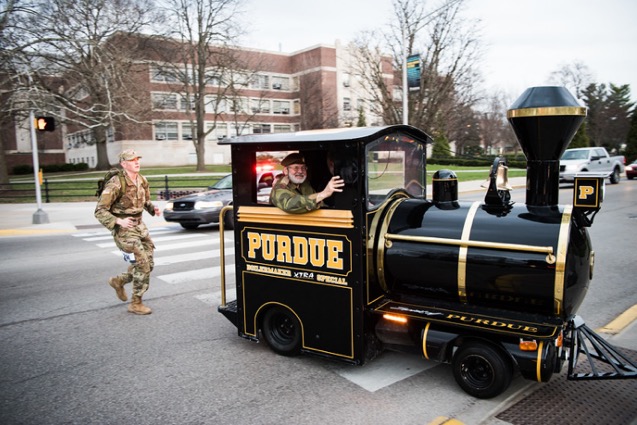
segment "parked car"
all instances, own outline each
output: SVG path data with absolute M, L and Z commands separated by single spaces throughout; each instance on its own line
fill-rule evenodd
M 625 170 L 627 179 L 631 180 L 636 177 L 637 177 L 637 159 L 630 164 L 625 167 Z
M 163 212 L 164 219 L 169 222 L 178 222 L 184 229 L 195 229 L 201 225 L 213 223 L 219 224 L 219 213 L 223 207 L 232 203 L 233 196 L 232 191 L 232 174 L 223 177 L 205 191 L 180 197 L 168 202 Z M 256 182 L 258 191 L 257 197 L 259 203 L 269 203 L 269 195 L 274 179 L 282 171 L 274 170 L 257 172 Z M 229 213 L 224 216 L 224 224 L 227 229 L 234 229 L 233 215 Z
M 567 149 L 563 154 L 560 160 L 560 182 L 573 182 L 576 175 L 585 175 L 586 173 L 603 174 L 610 178 L 610 181 L 613 185 L 619 183 L 620 177 L 624 170 L 625 156 L 610 156 L 604 147 L 590 147 L 588 148 L 581 148 Z

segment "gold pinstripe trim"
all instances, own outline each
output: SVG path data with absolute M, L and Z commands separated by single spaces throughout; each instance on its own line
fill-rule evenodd
M 457 282 L 458 280 L 458 296 L 460 301 L 464 303 L 468 302 L 466 288 L 466 265 L 468 253 L 468 247 L 464 245 L 459 248 Z M 464 243 L 470 241 L 470 235 L 474 219 L 481 202 L 476 201 L 471 206 L 467 214 L 463 228 L 461 239 Z
M 302 214 L 289 214 L 275 207 L 257 207 L 241 206 L 238 210 L 238 221 L 244 223 L 265 223 L 316 227 L 353 228 L 353 215 L 351 210 L 341 210 L 323 209 L 312 211 Z
M 387 283 L 385 279 L 384 266 L 384 258 L 385 248 L 391 248 L 391 242 L 385 237 L 383 243 L 378 242 L 377 257 L 377 268 L 376 272 L 378 278 L 379 284 L 386 292 L 388 289 Z M 398 200 L 390 206 L 386 215 L 380 227 L 380 236 L 387 235 L 387 230 L 394 212 L 401 203 L 408 198 L 404 198 Z
M 510 110 L 507 111 L 507 118 L 531 117 L 546 116 L 587 116 L 587 109 L 584 107 L 564 106 L 562 107 L 544 107 L 526 108 Z
M 556 266 L 554 286 L 554 304 L 555 314 L 559 316 L 563 312 L 565 267 L 570 231 L 570 226 L 573 208 L 573 205 L 565 205 L 563 213 L 559 233 L 556 257 Z
M 546 262 L 552 265 L 555 261 L 553 255 L 553 247 L 549 246 L 539 246 L 520 244 L 483 241 L 474 241 L 472 240 L 466 241 L 459 239 L 454 239 L 423 236 L 400 235 L 394 234 L 388 234 L 384 237 L 389 240 L 396 240 L 420 243 L 425 243 L 446 245 L 459 246 L 470 248 L 480 248 L 495 249 L 517 251 L 543 253 L 547 254 Z
M 367 303 L 368 305 L 381 298 L 382 298 L 382 295 L 373 300 L 369 300 L 370 288 L 370 276 L 373 276 L 375 272 L 372 259 L 378 254 L 375 250 L 376 243 L 376 236 L 378 233 L 378 227 L 380 224 L 380 217 L 384 215 L 384 210 L 393 202 L 398 199 L 408 199 L 407 193 L 400 191 L 394 193 L 376 210 L 372 211 L 367 214 L 367 220 L 369 223 L 369 217 L 372 217 L 368 230 L 366 245 L 367 252 L 366 259 L 367 276 L 366 283 L 366 291 Z M 384 250 L 384 246 L 380 246 L 379 248 Z M 386 291 L 387 288 L 380 287 Z M 379 285 L 382 285 L 379 280 Z
M 536 368 L 536 378 L 538 382 L 542 382 L 541 375 L 542 354 L 544 345 L 544 341 L 540 341 L 538 351 L 536 363 L 537 363 Z
M 422 344 L 423 354 L 426 359 L 429 360 L 429 357 L 427 351 L 427 343 L 428 331 L 431 323 L 427 322 L 426 326 L 423 332 L 423 339 Z

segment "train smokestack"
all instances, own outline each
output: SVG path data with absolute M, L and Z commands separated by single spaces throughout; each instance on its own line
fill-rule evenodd
M 526 204 L 532 206 L 553 206 L 559 203 L 559 159 L 567 147 L 586 115 L 586 108 L 579 105 L 577 101 L 565 87 L 533 87 L 528 89 L 516 100 L 507 113 L 507 118 L 513 129 L 527 159 L 527 173 Z

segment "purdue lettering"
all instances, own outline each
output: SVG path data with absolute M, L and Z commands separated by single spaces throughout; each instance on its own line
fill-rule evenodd
M 538 329 L 534 327 L 511 323 L 508 323 L 494 320 L 484 319 L 468 316 L 452 314 L 448 314 L 446 318 L 450 320 L 456 321 L 474 323 L 472 324 L 479 325 L 497 328 L 504 328 L 512 330 L 520 330 L 526 332 L 537 333 Z
M 247 232 L 248 247 L 247 254 L 248 258 L 254 260 L 258 259 L 299 266 L 310 266 L 318 268 L 325 267 L 336 270 L 343 270 L 344 264 L 341 255 L 343 251 L 343 241 L 313 237 L 295 236 L 291 237 L 287 235 L 252 232 Z

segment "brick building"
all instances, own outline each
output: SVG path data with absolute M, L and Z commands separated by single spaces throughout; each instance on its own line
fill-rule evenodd
M 237 75 L 244 74 L 246 80 L 231 98 L 216 99 L 223 82 L 207 84 L 205 128 L 217 127 L 206 137 L 205 164 L 229 164 L 230 156 L 227 146 L 218 146 L 218 140 L 240 134 L 287 132 L 312 129 L 355 126 L 362 108 L 367 126 L 383 125 L 381 118 L 372 113 L 356 76 L 352 74 L 352 57 L 347 47 L 336 41 L 334 46 L 319 45 L 291 53 L 271 52 L 244 48 L 232 50 L 243 63 L 250 64 L 250 71 L 237 70 Z M 112 164 L 117 163 L 117 154 L 123 149 L 134 148 L 144 156 L 144 166 L 166 166 L 191 165 L 196 163 L 196 155 L 188 112 L 192 107 L 181 90 L 182 86 L 167 61 L 150 51 L 136 63 L 136 86 L 148 105 L 147 124 L 127 122 L 107 131 L 107 148 L 109 160 Z M 56 133 L 38 133 L 41 164 L 65 162 L 70 163 L 86 162 L 92 169 L 97 162 L 96 148 L 91 131 L 60 124 Z M 9 171 L 20 155 L 30 152 L 28 129 L 24 122 L 17 124 L 5 147 Z M 390 88 L 394 77 L 391 58 L 383 58 L 382 67 Z M 216 68 L 211 67 L 209 72 L 214 73 Z

